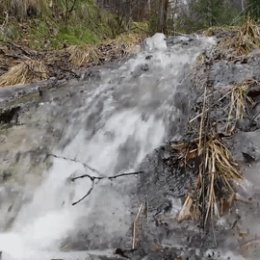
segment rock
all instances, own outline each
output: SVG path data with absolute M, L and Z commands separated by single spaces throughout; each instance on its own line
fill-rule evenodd
M 238 132 L 232 139 L 232 148 L 233 154 L 238 161 L 243 161 L 247 163 L 248 163 L 248 158 L 251 158 L 254 162 L 258 162 L 260 159 L 260 130 L 256 130 L 258 131 L 250 132 Z

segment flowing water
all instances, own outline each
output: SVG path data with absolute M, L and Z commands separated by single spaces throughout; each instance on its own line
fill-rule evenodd
M 93 185 L 89 177 L 70 182 L 71 177 L 87 173 L 93 176 L 111 176 L 118 173 L 135 171 L 137 167 L 146 155 L 165 141 L 174 136 L 172 124 L 180 112 L 174 98 L 176 91 L 181 85 L 185 76 L 190 73 L 197 56 L 206 48 L 210 48 L 214 42 L 212 38 L 194 37 L 192 45 L 188 43 L 190 39 L 186 38 L 180 38 L 175 42 L 167 45 L 163 35 L 158 34 L 148 39 L 142 51 L 122 64 L 109 67 L 100 70 L 99 78 L 82 82 L 70 89 L 71 92 L 82 92 L 62 106 L 54 98 L 40 104 L 33 112 L 32 118 L 44 125 L 46 118 L 52 117 L 53 125 L 59 125 L 62 133 L 59 137 L 58 145 L 54 146 L 50 143 L 48 152 L 61 158 L 51 157 L 52 164 L 48 167 L 36 178 L 34 172 L 28 172 L 28 176 L 19 176 L 19 168 L 17 172 L 19 179 L 26 179 L 26 183 L 20 184 L 18 196 L 13 199 L 14 203 L 18 201 L 19 205 L 14 209 L 9 203 L 7 186 L 1 185 L 0 190 L 1 195 L 7 194 L 6 199 L 1 205 L 1 223 L 5 223 L 11 211 L 15 211 L 9 224 L 1 227 L 0 242 L 0 251 L 2 251 L 2 260 L 88 259 L 86 252 L 81 250 L 92 250 L 111 249 L 124 243 L 128 243 L 130 229 L 134 216 L 130 208 L 137 176 L 122 177 L 112 181 L 105 179 L 95 184 L 91 194 L 75 206 L 71 204 L 81 198 Z M 43 136 L 48 133 L 37 130 L 37 133 L 26 124 L 15 131 L 25 132 L 16 144 L 16 149 L 22 146 L 26 146 L 29 136 L 35 144 L 48 146 Z M 16 182 L 12 181 L 8 187 L 12 190 L 18 189 Z

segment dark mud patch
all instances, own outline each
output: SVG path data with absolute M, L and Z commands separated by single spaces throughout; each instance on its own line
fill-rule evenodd
M 18 123 L 18 113 L 20 109 L 19 105 L 18 107 L 13 107 L 9 109 L 2 111 L 0 111 L 0 124 L 8 124 L 12 122 L 15 124 Z

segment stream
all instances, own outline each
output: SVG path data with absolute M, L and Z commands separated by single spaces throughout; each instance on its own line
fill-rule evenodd
M 12 118 L 7 127 L 4 123 L 0 133 L 1 176 L 0 191 L 0 242 L 1 260 L 49 260 L 53 259 L 74 260 L 97 259 L 115 259 L 114 248 L 132 248 L 132 226 L 140 205 L 136 201 L 138 177 L 138 168 L 146 156 L 165 142 L 182 137 L 183 123 L 189 118 L 189 105 L 182 104 L 184 99 L 186 103 L 196 98 L 191 90 L 192 84 L 190 77 L 195 62 L 199 54 L 215 45 L 215 39 L 200 36 L 182 37 L 167 39 L 161 34 L 157 34 L 145 41 L 140 52 L 127 60 L 95 69 L 80 81 L 65 82 L 60 88 L 43 91 L 39 100 L 31 103 L 27 106 L 20 106 L 16 116 Z M 75 176 L 88 175 L 94 178 L 82 178 L 71 181 Z M 180 210 L 180 203 L 177 199 L 174 206 L 176 211 Z M 119 174 L 123 176 L 113 179 L 109 178 Z M 236 260 L 245 258 L 236 255 Z M 85 195 L 84 200 L 78 201 Z

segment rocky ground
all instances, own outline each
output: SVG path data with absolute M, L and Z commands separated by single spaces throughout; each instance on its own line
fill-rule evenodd
M 156 150 L 146 158 L 141 167 L 145 174 L 141 175 L 138 188 L 139 202 L 144 208 L 143 215 L 140 219 L 140 236 L 138 242 L 142 249 L 146 250 L 150 259 L 203 259 L 234 259 L 238 259 L 237 256 L 229 257 L 217 249 L 232 250 L 238 255 L 242 255 L 247 259 L 258 259 L 260 246 L 257 220 L 260 212 L 259 205 L 259 190 L 258 163 L 260 156 L 259 127 L 259 111 L 258 107 L 260 90 L 260 51 L 256 49 L 248 54 L 242 55 L 235 55 L 230 49 L 223 49 L 223 40 L 229 36 L 216 33 L 219 44 L 211 50 L 204 53 L 198 58 L 198 62 L 190 79 L 190 83 L 185 85 L 191 87 L 190 91 L 197 92 L 197 98 L 182 99 L 183 121 L 189 115 L 185 125 L 186 130 L 181 140 L 174 140 Z M 189 220 L 178 222 L 178 213 L 188 195 L 193 193 L 192 189 L 196 187 L 196 179 L 199 175 L 200 159 L 191 153 L 187 163 L 182 161 L 182 156 L 177 147 L 184 142 L 192 149 L 196 149 L 192 140 L 198 138 L 201 124 L 201 114 L 203 110 L 203 102 L 205 102 L 205 119 L 208 125 L 203 131 L 206 139 L 211 135 L 223 142 L 230 151 L 239 170 L 245 178 L 237 192 L 237 199 L 228 207 L 228 211 L 221 217 L 221 221 L 214 220 L 209 227 L 203 228 L 201 221 L 194 220 L 189 207 L 187 216 Z M 243 89 L 242 111 L 243 115 L 237 115 L 239 108 L 235 104 L 237 100 L 230 91 L 237 86 Z M 178 249 L 172 249 L 172 244 L 179 244 Z M 210 247 L 217 250 L 211 252 L 207 251 Z M 182 90 L 176 94 L 179 100 Z M 232 104 L 236 108 L 231 108 Z

